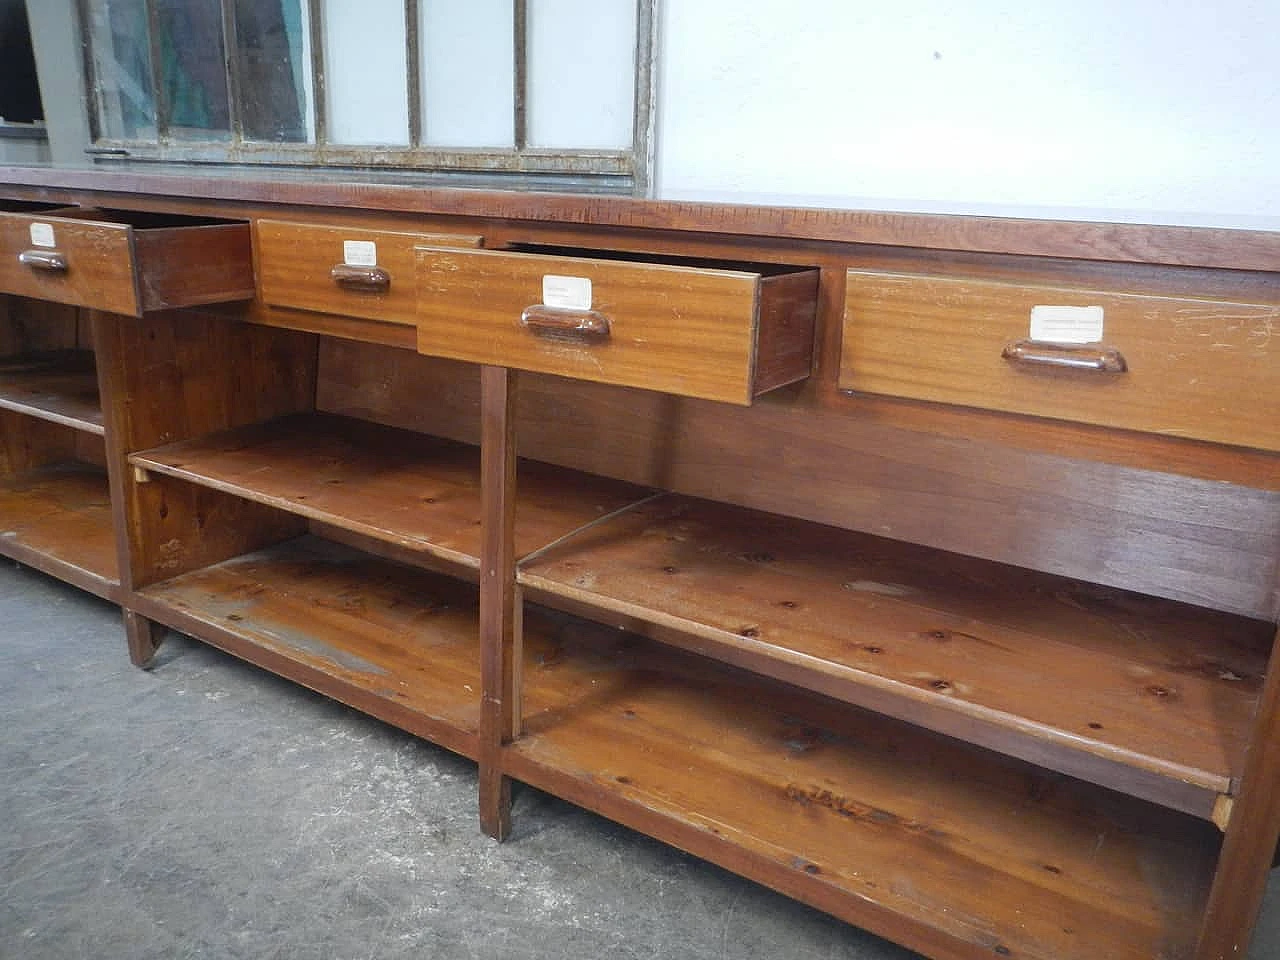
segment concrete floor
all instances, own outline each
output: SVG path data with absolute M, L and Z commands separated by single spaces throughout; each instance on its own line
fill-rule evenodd
M 126 660 L 118 610 L 44 576 L 6 563 L 0 570 L 0 960 L 189 958 L 513 958 L 906 960 L 914 954 L 533 790 L 519 791 L 514 841 L 499 846 L 477 832 L 474 765 L 186 638 L 171 635 L 155 672 L 136 671 Z M 1274 886 L 1250 958 L 1280 960 L 1280 889 Z

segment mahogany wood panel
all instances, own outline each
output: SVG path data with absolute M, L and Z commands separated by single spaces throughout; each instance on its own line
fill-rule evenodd
M 146 616 L 169 624 L 311 688 L 472 758 L 476 757 L 479 720 L 479 662 L 476 590 L 467 584 L 384 562 L 354 550 L 311 537 L 305 537 L 206 567 L 148 587 L 136 598 L 137 606 Z
M 87 328 L 81 321 L 82 310 L 66 305 L 0 294 L 0 357 L 15 361 L 27 355 L 91 348 L 91 340 Z
M 562 618 L 548 622 L 530 612 L 526 657 L 526 734 L 511 747 L 505 763 L 512 774 L 621 820 L 935 957 L 1009 957 L 1084 960 L 1188 956 L 1219 843 L 1214 827 L 872 715 L 764 682 L 622 635 Z
M 254 291 L 248 224 L 209 224 L 196 221 L 188 225 L 170 225 L 176 219 L 130 223 L 128 215 L 96 210 L 84 210 L 57 216 L 0 213 L 0 290 L 26 297 L 93 308 L 138 317 L 143 311 L 251 298 Z M 61 270 L 26 265 L 17 258 L 31 250 L 56 253 L 64 261 Z M 47 249 L 33 244 L 31 231 L 34 223 L 52 231 L 55 247 Z
M 58 464 L 50 464 L 0 478 L 0 553 L 111 601 L 118 599 L 119 579 L 107 476 L 101 468 L 69 461 Z
M 1259 270 L 1280 270 L 1280 233 L 1272 231 L 980 216 L 962 216 L 845 209 L 793 208 L 746 203 L 737 204 L 550 191 L 536 182 L 517 180 L 510 189 L 497 189 L 491 180 L 463 181 L 408 174 L 399 182 L 341 172 L 265 170 L 247 178 L 243 170 L 155 166 L 124 169 L 21 166 L 0 167 L 0 182 L 8 195 L 33 201 L 79 202 L 87 191 L 97 192 L 96 201 L 105 204 L 155 198 L 170 207 L 185 201 L 307 205 L 332 210 L 393 211 L 444 216 L 491 218 L 655 230 L 668 229 L 793 240 L 816 240 L 1118 261 L 1161 263 Z
M 245 325 L 223 317 L 188 311 L 162 311 L 137 319 L 96 313 L 94 332 L 98 350 L 112 485 L 120 539 L 120 563 L 126 589 L 133 589 L 243 553 L 306 531 L 305 520 L 233 496 L 162 478 L 139 484 L 126 459 L 131 452 L 312 408 L 315 379 L 315 341 L 310 335 Z
M 595 525 L 521 565 L 520 581 L 534 598 L 563 597 L 595 618 L 622 626 L 653 625 L 662 639 L 854 703 L 1206 818 L 1239 777 L 1274 630 L 1272 625 L 897 543 L 703 501 L 668 496 Z
M 744 404 L 765 391 L 809 375 L 818 278 L 816 271 L 751 273 L 751 267 L 706 267 L 526 253 L 421 249 L 418 262 L 418 350 L 424 354 L 565 375 L 596 382 L 642 386 L 671 393 Z M 527 309 L 542 306 L 545 275 L 590 280 L 591 310 L 552 310 L 551 317 L 571 318 L 590 315 L 605 332 L 539 333 L 521 320 Z
M 297 414 L 132 454 L 129 459 L 134 466 L 216 489 L 414 550 L 423 551 L 463 567 L 479 568 L 482 542 L 481 452 L 472 446 L 361 421 L 324 414 Z M 531 463 L 517 503 L 516 550 L 526 554 L 646 494 L 645 489 L 599 477 Z
M 515 421 L 518 374 L 506 368 L 489 366 L 481 368 L 481 436 L 483 515 L 483 534 L 479 589 L 482 699 L 479 801 L 481 830 L 499 840 L 508 838 L 511 828 L 511 786 L 502 769 L 501 749 L 519 734 L 522 690 L 522 623 L 523 601 L 515 584 L 515 527 L 517 507 L 517 454 Z
M 417 212 L 414 203 L 396 211 L 369 206 L 279 207 L 268 203 L 219 200 L 213 195 L 190 198 L 136 194 L 93 195 L 63 190 L 61 199 L 91 200 L 169 216 L 177 211 L 189 216 L 312 220 L 318 223 L 405 232 L 483 233 L 490 244 L 548 244 L 606 249 L 661 250 L 692 257 L 810 264 L 824 268 L 821 316 L 838 315 L 843 299 L 845 268 L 851 265 L 898 271 L 927 270 L 940 273 L 1142 290 L 1151 294 L 1260 302 L 1280 299 L 1280 274 L 1263 272 L 1241 261 L 1228 270 L 1162 265 L 1158 257 L 1143 258 L 1137 245 L 1124 258 L 1097 260 L 1097 249 L 1078 248 L 1075 261 L 1063 254 L 1013 255 L 1037 252 L 1016 245 L 1018 221 L 1008 221 L 1008 252 L 979 253 L 946 247 L 944 232 L 935 235 L 937 249 L 896 247 L 873 243 L 827 242 L 778 235 L 734 236 L 705 231 L 695 224 L 684 230 L 654 227 L 574 225 L 574 221 L 499 221 Z M 800 399 L 854 418 L 952 437 L 963 436 L 1040 453 L 1064 453 L 1122 465 L 1280 490 L 1276 456 L 1238 446 L 1227 450 L 1206 443 L 938 404 L 864 395 L 853 397 L 835 391 L 835 370 L 839 357 L 839 324 L 823 321 L 818 341 L 819 378 L 811 377 Z M 257 305 L 251 316 L 260 322 L 374 342 L 413 347 L 414 328 L 336 315 Z M 969 218 L 934 218 L 940 226 L 972 226 Z M 1188 259 L 1172 261 L 1195 264 L 1193 247 L 1187 246 Z M 17 191 L 50 193 L 49 188 L 12 188 Z M 1242 234 L 1222 231 L 1240 240 Z
M 519 436 L 524 456 L 650 486 L 726 501 L 974 556 L 1266 619 L 1274 618 L 1280 547 L 1280 493 L 1085 460 L 1013 449 L 997 442 L 903 430 L 894 423 L 852 418 L 836 408 L 792 404 L 789 397 L 769 395 L 749 409 L 528 374 L 521 383 Z M 475 443 L 478 438 L 478 392 L 474 367 L 359 344 L 334 342 L 324 345 L 325 364 L 317 395 L 320 408 Z
M 477 247 L 482 243 L 479 236 L 403 232 L 263 219 L 255 221 L 256 249 L 260 297 L 265 304 L 411 326 L 416 323 L 414 245 Z M 344 263 L 344 241 L 375 244 L 377 265 L 386 274 L 386 290 L 371 290 L 338 284 L 331 275 L 332 268 Z
M 1280 347 L 1272 343 L 1274 329 L 1280 329 L 1280 304 L 1249 304 L 911 274 L 896 274 L 851 270 L 848 276 L 839 385 L 843 389 L 967 405 L 1276 450 L 1280 450 L 1280 387 L 1275 376 Z M 1029 317 L 1035 305 L 1101 307 L 1106 315 L 1102 345 L 1119 351 L 1128 368 L 1120 373 L 1042 366 L 1002 358 L 1002 347 L 1029 336 Z M 1045 346 L 1038 349 L 1051 359 L 1063 359 L 1063 351 Z
M 1274 651 L 1241 786 L 1241 797 L 1233 808 L 1195 954 L 1196 960 L 1235 960 L 1247 952 L 1280 839 L 1280 810 L 1276 798 L 1276 786 L 1280 779 L 1280 659 Z
M 98 389 L 94 355 L 88 351 L 75 350 L 22 356 L 10 359 L 0 359 L 0 408 L 47 420 L 100 436 L 104 433 L 102 412 Z

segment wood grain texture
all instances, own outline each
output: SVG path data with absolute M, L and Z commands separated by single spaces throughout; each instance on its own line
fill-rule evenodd
M 146 588 L 135 599 L 141 613 L 468 757 L 476 757 L 479 720 L 479 663 L 476 589 L 452 580 L 380 561 L 336 544 L 305 537 L 209 566 Z
M 1240 773 L 1274 630 L 1274 626 L 884 540 L 671 495 L 635 508 L 582 532 L 521 566 L 520 581 L 534 599 L 567 599 L 578 612 L 617 626 L 649 628 L 668 642 L 1208 819 L 1219 794 L 1231 793 Z
M 843 389 L 967 405 L 1280 451 L 1280 386 L 1274 376 L 1280 354 L 1280 303 L 1251 304 L 909 274 L 888 274 L 851 270 L 848 275 L 839 384 Z M 1101 306 L 1105 312 L 1104 345 L 1117 349 L 1128 363 L 1126 373 L 1037 368 L 1001 359 L 1001 347 L 1026 337 L 1033 305 Z
M 788 382 L 806 376 L 817 285 L 816 271 L 779 285 L 756 273 L 728 269 L 496 251 L 457 251 L 423 248 L 418 254 L 418 350 L 424 354 L 569 376 L 594 382 L 642 386 L 671 393 L 748 405 L 764 388 L 756 379 L 757 362 L 773 381 Z M 520 325 L 524 310 L 543 303 L 543 277 L 548 275 L 587 278 L 591 282 L 593 310 L 607 320 L 611 328 L 607 337 L 542 336 Z M 761 334 L 762 321 L 801 332 Z M 778 356 L 755 358 L 761 345 L 775 350 Z
M 526 664 L 526 736 L 513 745 L 506 760 L 511 773 L 775 887 L 934 957 L 1005 957 L 1083 960 L 1187 956 L 1219 842 L 1213 825 L 1169 813 L 859 711 L 773 685 L 605 629 L 530 614 Z
M 53 576 L 103 598 L 117 601 L 120 585 L 107 477 L 101 468 L 69 461 L 57 464 L 49 464 L 0 478 L 0 554 Z
M 479 569 L 483 535 L 481 451 L 471 446 L 347 418 L 321 414 L 296 414 L 133 454 L 128 458 L 131 465 L 236 495 L 416 551 L 427 552 L 460 567 Z M 645 489 L 585 474 L 530 463 L 516 506 L 515 550 L 526 554 L 621 506 L 645 496 Z
M 414 251 L 415 245 L 478 247 L 482 242 L 480 236 L 374 230 L 265 219 L 255 221 L 257 266 L 260 297 L 264 304 L 410 326 L 416 324 L 415 270 Z M 389 288 L 384 292 L 363 291 L 341 287 L 330 277 L 331 268 L 344 262 L 344 240 L 376 244 L 377 264 L 389 275 Z
M 0 359 L 0 408 L 43 419 L 99 436 L 104 434 L 103 419 L 94 356 L 91 351 L 72 350 L 22 356 L 14 359 Z
M 136 279 L 131 227 L 121 223 L 79 221 L 62 217 L 0 213 L 0 290 L 21 296 L 99 309 L 127 315 L 138 315 L 141 311 Z M 66 271 L 43 270 L 23 265 L 17 258 L 22 252 L 33 248 L 30 231 L 33 223 L 47 224 L 53 231 L 57 251 L 66 256 Z
M 1261 906 L 1280 835 L 1280 808 L 1275 789 L 1280 779 L 1280 668 L 1280 659 L 1273 653 L 1241 784 L 1240 797 L 1233 806 L 1216 875 L 1194 955 L 1197 960 L 1235 960 L 1246 953 Z
M 135 319 L 99 313 L 94 316 L 94 335 L 98 348 L 113 502 L 120 531 L 120 568 L 127 591 L 238 555 L 305 531 L 306 521 L 240 498 L 172 480 L 138 483 L 127 460 L 129 453 L 311 408 L 314 399 L 315 341 L 310 335 L 245 325 L 226 318 L 189 311 L 160 311 Z
M 0 183 L 11 198 L 50 202 L 77 202 L 86 190 L 101 192 L 97 202 L 122 202 L 142 196 L 159 197 L 168 205 L 184 200 L 315 206 L 338 210 L 393 211 L 442 216 L 491 218 L 653 230 L 676 229 L 690 232 L 1021 254 L 1106 261 L 1144 262 L 1262 270 L 1280 270 L 1280 234 L 1271 231 L 1002 217 L 937 215 L 848 209 L 793 208 L 746 203 L 735 204 L 621 196 L 554 193 L 523 181 L 504 191 L 483 180 L 466 190 L 456 178 L 444 181 L 412 176 L 399 183 L 336 172 L 264 170 L 250 179 L 240 170 L 166 169 L 156 166 L 121 169 L 0 166 Z
M 511 788 L 501 764 L 501 748 L 519 734 L 522 690 L 522 602 L 515 584 L 515 524 L 518 498 L 515 417 L 518 374 L 505 368 L 487 366 L 481 369 L 481 466 L 483 513 L 479 595 L 482 697 L 479 802 L 481 829 L 489 836 L 503 841 L 511 832 Z
M 1066 454 L 1035 454 L 990 441 L 903 430 L 896 423 L 851 417 L 843 410 L 772 395 L 748 409 L 528 374 L 522 381 L 519 430 L 524 456 L 653 487 L 705 497 L 1263 619 L 1274 618 L 1276 581 L 1280 574 L 1280 493 L 1077 459 Z M 325 344 L 327 373 L 318 387 L 321 408 L 475 443 L 478 438 L 478 393 L 474 367 L 351 343 Z
M 252 299 L 255 293 L 249 224 L 244 223 L 196 224 L 179 226 L 139 227 L 134 229 L 134 246 L 137 258 L 137 280 L 141 308 L 145 311 L 169 309 Z

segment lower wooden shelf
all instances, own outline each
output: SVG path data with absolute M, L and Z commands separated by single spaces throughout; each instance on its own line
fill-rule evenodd
M 521 562 L 519 577 L 530 599 L 627 629 L 1206 819 L 1213 816 L 1218 798 L 1235 792 L 1274 634 L 1273 624 L 709 501 L 668 494 L 614 515 Z
M 94 465 L 74 461 L 45 466 L 0 479 L 0 553 L 106 599 L 117 600 L 120 583 L 106 470 Z
M 526 614 L 525 733 L 504 754 L 504 768 L 512 775 L 932 956 L 1046 958 L 1072 960 L 1176 958 L 1190 955 L 1221 837 L 1205 822 L 630 635 L 531 608 Z
M 66 350 L 0 359 L 0 408 L 35 417 L 98 436 L 104 435 L 103 415 L 99 396 L 94 354 L 88 350 Z
M 480 685 L 477 590 L 453 579 L 381 560 L 360 551 L 312 536 L 304 536 L 144 588 L 131 601 L 138 612 L 465 756 L 478 756 Z

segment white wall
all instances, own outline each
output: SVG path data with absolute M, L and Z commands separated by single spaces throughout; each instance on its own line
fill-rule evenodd
M 1275 0 L 901 0 L 895 3 L 841 0 L 662 0 L 656 181 L 664 195 L 757 199 L 795 204 L 858 205 L 948 211 L 1074 213 L 1091 216 L 1280 227 L 1280 3 Z

